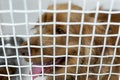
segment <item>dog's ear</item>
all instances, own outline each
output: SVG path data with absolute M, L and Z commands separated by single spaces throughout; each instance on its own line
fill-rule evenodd
M 99 13 L 97 18 L 99 22 L 106 22 L 108 19 L 108 14 L 100 13 Z M 95 13 L 91 13 L 90 15 L 89 13 L 89 16 L 95 18 Z
M 108 14 L 102 13 L 98 13 L 97 21 L 98 20 L 100 22 L 106 22 L 108 19 Z M 95 18 L 96 13 L 91 13 L 87 15 L 91 16 L 89 17 Z M 101 7 L 98 9 L 103 11 L 104 9 Z M 106 11 L 106 10 L 105 9 L 105 11 Z
M 49 22 L 53 21 L 53 14 L 51 13 L 44 13 L 42 16 L 42 22 Z
M 108 16 L 110 15 L 103 13 L 99 13 L 97 18 L 99 22 L 107 22 L 108 20 Z M 120 22 L 120 14 L 119 13 L 117 14 L 111 14 L 111 22 Z M 89 16 L 95 18 L 95 13 L 91 13 L 90 15 L 89 13 Z

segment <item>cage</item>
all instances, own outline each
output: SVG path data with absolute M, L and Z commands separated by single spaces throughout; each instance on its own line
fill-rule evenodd
M 120 34 L 120 7 L 119 9 L 120 0 L 63 0 L 0 0 L 0 58 L 0 80 L 58 80 L 120 80 L 120 52 L 119 54 L 120 48 L 120 38 L 119 40 Z

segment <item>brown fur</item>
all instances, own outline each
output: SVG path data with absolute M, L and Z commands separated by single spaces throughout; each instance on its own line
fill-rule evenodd
M 4 67 L 5 68 L 0 68 L 0 74 L 8 75 L 6 74 L 8 74 L 6 68 Z M 15 73 L 15 69 L 11 68 L 8 68 L 9 72 L 9 74 L 14 74 Z M 8 80 L 8 77 L 4 76 L 0 76 L 0 80 Z
M 83 47 L 86 46 L 90 46 L 91 44 L 92 36 L 88 36 L 84 37 L 81 37 L 81 45 L 85 45 L 84 46 L 80 46 L 80 51 L 79 55 L 82 56 L 87 55 L 89 56 L 90 54 L 90 47 Z M 89 57 L 80 57 L 79 59 L 79 63 L 80 65 L 78 68 L 78 74 L 85 73 L 87 73 L 87 66 L 81 66 L 84 65 L 88 65 L 88 63 Z M 55 26 L 56 28 L 56 34 L 66 34 L 67 26 L 67 25 L 56 24 Z M 70 25 L 69 34 L 74 34 L 79 35 L 81 25 L 79 24 L 77 25 Z M 81 13 L 73 13 L 73 11 L 70 15 L 70 22 L 81 22 Z M 93 25 L 84 24 L 83 26 L 82 35 L 88 34 L 92 34 L 93 30 Z M 67 22 L 67 13 L 56 13 L 56 21 L 59 22 Z M 42 28 L 42 34 L 53 34 L 53 25 L 43 25 Z M 95 34 L 104 35 L 106 31 L 106 25 L 96 25 Z M 42 39 L 42 46 L 53 45 L 53 38 L 51 37 L 47 37 L 43 36 Z M 53 14 L 51 13 L 44 13 L 42 17 L 42 22 L 52 22 L 53 20 Z M 94 47 L 96 45 L 103 45 L 104 43 L 104 37 L 95 36 L 93 43 Z M 62 36 L 60 37 L 56 37 L 56 45 L 60 45 L 65 46 L 66 44 L 66 36 Z M 69 36 L 69 41 L 68 45 L 78 45 L 79 41 L 79 38 L 75 36 Z M 64 48 L 59 47 L 55 47 L 55 54 L 56 56 L 61 55 L 65 55 L 66 53 L 66 49 Z M 101 56 L 103 48 L 103 47 L 94 48 L 93 46 L 91 54 L 93 55 L 100 56 Z M 68 55 L 78 56 L 78 47 L 70 47 L 72 48 L 68 48 Z M 30 40 L 30 45 L 34 45 L 39 46 L 40 44 L 40 37 L 31 37 Z M 108 34 L 118 34 L 118 24 L 117 26 L 111 25 L 108 31 Z M 114 36 L 112 37 L 108 37 L 106 38 L 107 40 L 105 45 L 112 45 L 114 46 L 116 41 L 116 37 Z M 105 47 L 104 56 L 111 55 L 113 55 L 114 51 L 114 48 L 109 47 Z M 90 61 L 90 65 L 100 64 L 100 62 L 101 58 L 95 57 L 91 57 Z M 43 55 L 53 55 L 53 48 L 51 47 L 48 48 L 43 48 Z M 77 58 L 75 57 L 68 57 L 68 60 L 67 65 L 76 65 L 77 63 Z M 31 52 L 31 56 L 36 55 L 40 55 L 41 53 L 40 49 L 38 48 L 30 48 Z M 94 16 L 88 15 L 90 14 L 85 14 L 84 22 L 94 22 Z M 68 5 L 66 4 L 57 4 L 57 10 L 64 10 L 68 9 Z M 99 66 L 94 66 L 89 68 L 89 73 L 95 73 L 97 74 L 99 69 Z M 110 69 L 110 67 L 108 66 L 102 66 L 100 74 L 107 73 L 109 73 Z M 102 64 L 111 64 L 111 62 L 113 58 L 111 57 L 105 57 L 102 62 Z M 73 67 L 67 67 L 67 73 L 71 73 L 75 74 L 76 72 L 76 66 L 71 66 Z M 65 67 L 61 67 L 57 68 L 56 66 L 56 74 L 64 73 L 65 71 Z M 40 64 L 41 62 L 41 58 L 32 58 L 32 62 L 35 64 Z M 89 74 L 88 79 L 89 80 L 97 80 L 97 75 L 96 75 Z M 106 21 L 108 15 L 101 15 L 100 13 L 99 20 Z M 43 58 L 43 62 L 49 62 L 53 60 L 52 58 L 44 57 Z M 113 69 L 113 71 L 111 72 L 119 73 L 119 66 L 112 67 Z M 86 80 L 86 75 L 87 74 L 78 76 L 78 80 Z M 110 80 L 118 80 L 118 76 L 116 75 L 111 74 Z M 72 5 L 71 9 L 76 10 L 81 10 L 83 9 L 75 5 Z M 26 48 L 25 48 L 19 51 L 25 55 L 28 55 L 28 52 Z M 67 75 L 66 79 L 69 80 L 75 80 L 75 76 Z M 118 18 L 117 19 L 115 14 L 111 21 L 120 22 L 120 17 Z M 102 75 L 104 76 L 100 76 L 100 80 L 106 80 L 108 79 L 108 75 Z M 116 57 L 114 61 L 114 64 L 119 64 L 120 62 L 119 57 Z M 64 80 L 64 75 L 62 76 L 56 76 L 56 80 Z M 36 30 L 37 30 L 37 34 L 39 34 L 39 26 L 35 26 Z M 120 51 L 118 47 L 116 54 L 119 55 L 120 55 Z M 58 64 L 61 65 L 65 65 L 65 60 Z M 53 6 L 49 6 L 48 8 L 49 10 L 53 10 Z M 53 78 L 52 77 L 48 77 L 47 80 L 53 80 Z M 27 45 L 27 42 L 24 42 L 23 45 Z M 26 59 L 27 61 L 29 60 L 27 59 Z M 51 72 L 52 74 L 52 71 Z

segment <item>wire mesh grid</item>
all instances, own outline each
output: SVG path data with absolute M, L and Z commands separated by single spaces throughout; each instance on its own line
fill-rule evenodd
M 3 14 L 9 14 L 11 23 L 3 22 L 1 20 L 0 26 L 1 40 L 0 53 L 1 51 L 0 60 L 0 76 L 1 80 L 24 80 L 25 75 L 26 76 L 30 77 L 30 80 L 36 80 L 36 77 L 40 76 L 42 80 L 46 76 L 47 76 L 46 80 L 119 80 L 118 78 L 120 75 L 120 56 L 119 52 L 120 46 L 119 47 L 120 42 L 119 38 L 120 34 L 120 27 L 119 29 L 120 21 L 116 16 L 114 20 L 112 16 L 116 15 L 120 18 L 120 11 L 115 10 L 114 12 L 113 8 L 114 4 L 114 0 L 111 0 L 110 3 L 109 10 L 102 10 L 100 4 L 98 0 L 94 10 L 90 10 L 88 11 L 86 10 L 86 6 L 87 0 L 84 0 L 83 3 L 82 8 L 77 9 L 73 8 L 72 0 L 68 0 L 67 3 L 60 7 L 62 9 L 58 9 L 59 4 L 57 4 L 57 0 L 53 0 L 53 7 L 49 9 L 42 9 L 43 3 L 42 5 L 42 0 L 38 0 L 38 10 L 28 10 L 27 3 L 30 1 L 26 0 L 23 0 L 24 10 L 17 10 L 13 8 L 13 4 L 14 0 L 8 0 L 9 8 L 8 10 L 0 10 L 0 16 Z M 14 16 L 15 13 L 20 13 L 24 14 L 24 22 L 22 23 L 16 23 Z M 39 20 L 37 23 L 29 22 L 29 16 L 27 16 L 31 13 L 36 13 L 40 16 L 38 16 Z M 17 33 L 16 28 L 16 26 L 20 26 L 18 25 L 24 26 L 25 31 L 25 35 L 15 34 Z M 36 25 L 35 28 L 38 31 L 37 34 L 30 34 L 29 27 L 31 25 Z M 4 34 L 3 31 L 4 26 L 9 26 L 12 30 L 12 34 Z M 26 39 L 25 45 L 19 44 L 18 36 Z M 20 59 L 24 59 L 25 57 L 27 60 L 29 62 L 23 65 Z M 24 68 L 25 68 L 29 69 L 29 73 L 23 73 Z M 107 15 L 107 17 L 103 16 L 102 18 L 98 15 L 101 14 Z M 59 21 L 58 19 L 59 15 L 61 15 Z M 79 20 L 75 21 L 74 22 L 74 18 L 77 19 Z M 67 6 L 67 8 L 63 9 L 64 6 Z M 46 16 L 44 21 L 44 13 Z M 12 39 L 11 43 L 8 41 Z M 76 18 L 75 15 L 79 15 Z M 49 16 L 51 20 L 49 20 Z M 80 17 L 80 21 L 79 19 L 78 17 Z M 5 42 L 9 42 L 8 44 Z M 11 54 L 14 52 L 15 54 Z M 12 55 L 7 54 L 9 53 Z M 75 27 L 73 28 L 70 27 Z

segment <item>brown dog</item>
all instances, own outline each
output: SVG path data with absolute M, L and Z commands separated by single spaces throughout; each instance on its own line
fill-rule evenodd
M 106 34 L 107 26 L 105 25 L 95 25 L 95 32 L 93 29 L 94 25 L 87 24 L 83 24 L 83 28 L 81 24 L 70 24 L 69 27 L 69 34 L 72 34 L 68 36 L 67 35 L 67 28 L 68 28 L 67 24 L 61 24 L 57 23 L 59 24 L 55 24 L 55 30 L 57 35 L 66 34 L 63 36 L 59 36 L 55 37 L 55 45 L 57 46 L 43 48 L 43 64 L 46 65 L 52 65 L 53 63 L 53 58 L 47 57 L 44 56 L 46 55 L 51 56 L 55 53 L 56 56 L 63 56 L 55 58 L 55 64 L 58 65 L 63 65 L 63 67 L 57 66 L 55 66 L 55 74 L 58 74 L 65 73 L 65 69 L 66 59 L 67 58 L 67 68 L 66 80 L 75 80 L 76 76 L 70 74 L 78 74 L 77 79 L 78 80 L 86 80 L 87 77 L 88 79 L 89 80 L 97 80 L 99 77 L 99 80 L 108 80 L 108 77 L 110 77 L 110 80 L 118 80 L 118 75 L 113 74 L 109 74 L 110 72 L 111 67 L 112 67 L 112 72 L 110 73 L 119 73 L 119 66 L 110 66 L 110 65 L 119 64 L 120 62 L 119 57 L 116 56 L 114 60 L 113 59 L 114 52 L 115 48 L 113 47 L 108 47 L 111 46 L 115 46 L 116 44 L 119 45 L 120 43 L 116 43 L 117 37 L 115 36 L 109 36 L 105 38 L 104 35 Z M 40 43 L 40 37 L 31 37 L 30 40 L 30 45 L 39 46 L 42 44 L 42 46 L 49 46 L 54 44 L 54 38 L 46 36 L 42 36 L 42 43 Z M 54 25 L 52 24 L 48 24 L 50 25 L 43 25 L 42 28 L 42 34 L 53 35 L 54 33 Z M 81 22 L 82 13 L 77 13 L 71 12 L 70 15 L 70 22 L 76 23 L 77 22 Z M 62 22 L 66 23 L 67 21 L 67 12 L 63 12 L 65 13 L 56 13 L 56 22 Z M 42 21 L 43 23 L 48 22 L 54 22 L 53 13 L 44 13 L 42 17 Z M 107 32 L 107 35 L 114 34 L 118 34 L 119 25 L 111 25 L 110 26 Z M 41 49 L 39 48 L 30 47 L 31 56 L 41 55 Z M 94 16 L 87 14 L 85 14 L 84 18 L 84 22 L 94 22 Z M 57 4 L 56 10 L 68 10 L 68 4 Z M 106 22 L 107 18 L 108 15 L 99 14 L 98 22 Z M 41 65 L 41 58 L 39 57 L 35 58 L 33 58 L 31 59 L 33 63 L 33 64 L 37 64 Z M 44 73 L 53 73 L 53 68 L 49 67 L 45 68 L 44 69 Z M 28 56 L 28 52 L 27 48 L 23 48 L 25 49 L 20 49 L 20 53 L 24 55 Z M 66 75 L 55 76 L 55 80 L 64 80 L 65 76 Z M 74 10 L 82 10 L 82 8 L 72 4 L 71 9 Z M 120 21 L 120 17 L 116 20 L 114 16 L 111 21 L 118 22 Z M 115 53 L 117 53 L 114 55 L 120 55 L 120 49 L 118 48 L 117 48 Z M 35 27 L 37 31 L 37 35 L 38 34 L 40 33 L 39 28 L 40 27 L 36 25 Z M 46 79 L 48 80 L 53 80 L 53 77 L 51 76 Z M 48 8 L 49 10 L 53 10 L 53 6 L 49 6 Z M 68 47 L 68 52 L 65 47 L 66 45 L 70 46 L 74 46 L 72 47 Z M 81 35 L 89 35 L 87 36 L 81 36 L 79 40 L 79 36 Z M 27 42 L 24 42 L 23 45 L 27 45 Z M 78 62 L 79 64 L 78 69 L 76 65 Z M 66 55 L 67 52 L 68 56 L 66 57 L 62 55 Z M 104 56 L 102 61 L 101 59 L 102 56 Z M 88 34 L 95 34 L 97 35 L 90 35 Z M 60 45 L 64 47 L 62 47 L 58 46 L 56 45 Z M 78 54 L 78 50 L 79 48 L 80 52 Z M 78 55 L 82 57 L 77 58 Z M 78 45 L 79 43 L 80 40 L 80 45 Z M 100 47 L 95 47 L 95 46 L 99 46 Z M 28 59 L 25 60 L 29 61 Z M 102 74 L 99 76 L 97 75 Z M 104 18 L 101 17 L 105 16 L 104 17 Z M 69 40 L 68 38 L 69 36 Z M 68 45 L 67 43 L 68 41 Z M 91 47 L 92 45 L 92 49 Z M 54 49 L 55 47 L 55 51 Z

